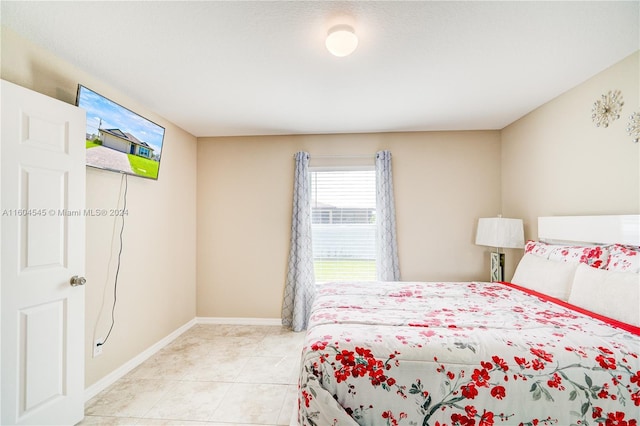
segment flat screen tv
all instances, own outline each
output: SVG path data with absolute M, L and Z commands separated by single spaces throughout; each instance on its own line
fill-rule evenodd
M 82 85 L 78 85 L 76 105 L 86 110 L 86 160 L 87 166 L 110 171 L 157 180 L 159 171 L 165 129 L 160 126 Z

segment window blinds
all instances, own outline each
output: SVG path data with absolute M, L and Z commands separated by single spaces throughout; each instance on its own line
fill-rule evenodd
M 317 282 L 343 280 L 374 281 L 376 276 L 375 264 L 376 248 L 376 229 L 375 225 L 376 205 L 375 171 L 373 168 L 365 170 L 324 170 L 311 168 L 311 178 L 312 228 L 314 267 Z

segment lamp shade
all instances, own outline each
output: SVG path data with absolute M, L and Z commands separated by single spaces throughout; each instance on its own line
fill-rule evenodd
M 522 219 L 516 219 L 496 217 L 494 218 L 479 218 L 475 244 L 479 245 L 500 248 L 520 248 L 524 247 L 524 238 L 523 223 Z

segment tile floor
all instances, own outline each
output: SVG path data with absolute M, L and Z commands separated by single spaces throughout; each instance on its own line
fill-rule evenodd
M 85 419 L 78 425 L 213 425 L 218 426 L 241 425 L 289 425 L 296 397 L 297 378 L 304 333 L 294 333 L 280 326 L 212 325 L 199 324 L 193 327 L 128 374 L 87 402 L 85 409 Z

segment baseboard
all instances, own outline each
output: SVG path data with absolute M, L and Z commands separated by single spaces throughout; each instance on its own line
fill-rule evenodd
M 282 320 L 279 318 L 249 318 L 227 317 L 198 317 L 194 320 L 199 324 L 214 324 L 237 325 L 274 325 L 278 326 L 282 325 Z
M 89 387 L 85 389 L 84 396 L 86 402 L 111 385 L 145 361 L 161 349 L 166 346 L 198 322 L 194 318 L 135 357 L 130 360 L 120 367 Z

